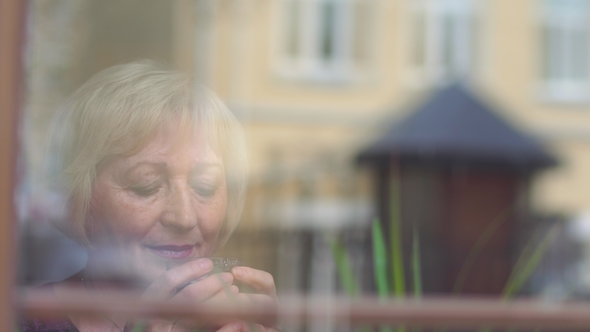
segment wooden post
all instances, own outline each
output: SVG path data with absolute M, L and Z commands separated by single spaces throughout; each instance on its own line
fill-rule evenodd
M 17 131 L 19 122 L 19 109 L 22 96 L 21 92 L 22 82 L 22 49 L 25 23 L 25 1 L 17 0 L 0 0 L 0 270 L 0 331 L 12 331 L 14 322 L 13 299 L 17 257 L 15 235 L 15 211 L 13 203 L 13 195 L 16 182 L 15 176 L 18 147 Z

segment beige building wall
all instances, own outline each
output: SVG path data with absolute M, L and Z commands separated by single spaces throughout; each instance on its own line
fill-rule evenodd
M 436 85 L 416 82 L 412 68 L 412 0 L 367 0 L 373 8 L 368 35 L 370 48 L 368 65 L 363 67 L 362 74 L 345 82 L 316 82 L 312 80 L 286 78 L 277 71 L 277 42 L 281 37 L 281 0 L 228 0 L 212 1 L 202 0 L 215 15 L 206 31 L 211 34 L 214 47 L 207 59 L 195 57 L 193 65 L 207 63 L 213 66 L 209 83 L 244 121 L 249 142 L 253 185 L 260 182 L 267 170 L 272 151 L 281 151 L 285 164 L 294 165 L 310 163 L 325 151 L 341 156 L 341 162 L 349 163 L 357 151 L 384 132 L 391 121 L 401 118 Z M 541 0 L 475 0 L 478 18 L 476 66 L 470 78 L 480 95 L 496 106 L 501 116 L 518 128 L 539 138 L 561 161 L 561 167 L 541 173 L 533 186 L 532 205 L 540 212 L 577 214 L 590 209 L 590 170 L 590 125 L 590 104 L 555 102 L 548 100 L 541 90 Z M 191 45 L 194 51 L 200 45 Z M 197 22 L 192 26 L 204 27 Z
M 590 209 L 590 170 L 587 166 L 590 162 L 590 104 L 577 102 L 568 103 L 548 100 L 541 89 L 541 60 L 540 5 L 542 1 L 535 0 L 519 1 L 500 0 L 489 1 L 490 41 L 491 74 L 485 85 L 491 94 L 498 99 L 498 103 L 511 113 L 502 115 L 518 126 L 542 140 L 561 162 L 559 168 L 543 172 L 538 178 L 533 188 L 533 206 L 539 211 L 550 213 L 555 212 L 573 214 L 583 213 Z

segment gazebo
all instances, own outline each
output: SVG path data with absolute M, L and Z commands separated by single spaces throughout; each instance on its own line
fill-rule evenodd
M 396 124 L 381 138 L 358 155 L 358 162 L 374 166 L 377 188 L 378 211 L 387 235 L 392 205 L 400 207 L 392 211 L 400 217 L 405 260 L 409 263 L 409 255 L 413 233 L 419 234 L 421 246 L 423 288 L 425 292 L 436 293 L 460 292 L 479 294 L 499 294 L 503 288 L 513 267 L 515 242 L 519 223 L 531 218 L 528 203 L 530 183 L 534 172 L 557 165 L 557 161 L 534 139 L 520 132 L 498 116 L 493 109 L 464 86 L 452 85 L 436 92 L 404 120 Z

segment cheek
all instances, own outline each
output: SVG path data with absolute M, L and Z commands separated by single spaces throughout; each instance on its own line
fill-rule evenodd
M 199 207 L 200 212 L 199 215 L 199 226 L 203 232 L 203 233 L 208 234 L 208 237 L 215 237 L 216 240 L 223 227 L 226 218 L 227 200 L 225 193 L 221 195 L 213 201 L 208 204 Z
M 113 190 L 103 190 L 100 187 L 93 191 L 90 212 L 89 224 L 91 228 L 89 236 L 95 240 L 104 240 L 101 238 L 107 238 L 125 240 L 141 239 L 149 230 L 152 226 L 153 220 L 157 220 L 157 205 L 139 201 L 130 197 L 121 191 Z

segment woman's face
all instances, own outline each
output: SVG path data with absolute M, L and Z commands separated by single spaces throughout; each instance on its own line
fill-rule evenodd
M 199 135 L 186 139 L 171 139 L 163 129 L 146 147 L 133 156 L 117 158 L 109 162 L 99 170 L 93 187 L 88 228 L 90 241 L 97 247 L 97 252 L 105 248 L 117 253 L 117 261 L 126 273 L 140 277 L 145 280 L 153 280 L 165 270 L 168 261 L 178 258 L 210 256 L 215 249 L 226 214 L 227 194 L 224 166 L 221 160 Z

